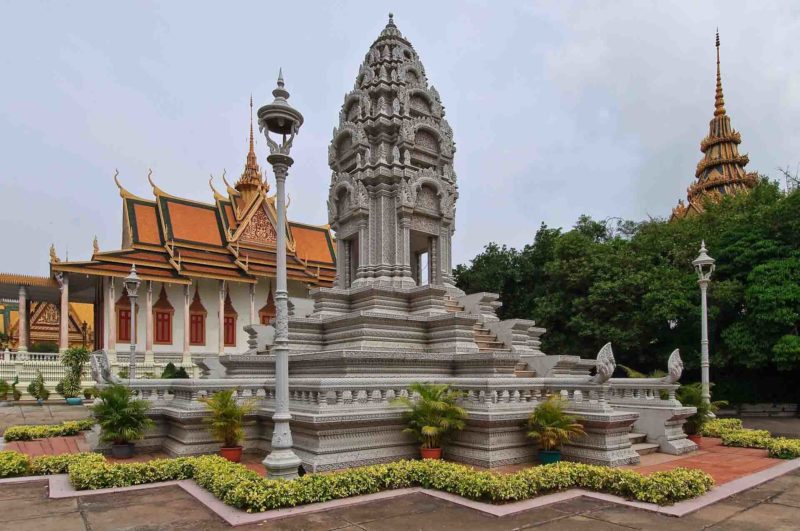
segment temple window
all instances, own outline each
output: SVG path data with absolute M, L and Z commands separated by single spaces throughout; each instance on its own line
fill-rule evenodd
M 117 333 L 116 342 L 131 342 L 131 304 L 127 294 L 123 289 L 123 293 L 115 304 L 117 323 L 116 331 Z
M 265 325 L 271 324 L 274 319 L 276 315 L 276 308 L 271 290 L 269 290 L 266 304 L 259 310 L 259 320 L 260 324 Z
M 168 299 L 164 284 L 162 285 L 158 300 L 153 306 L 154 322 L 154 342 L 157 344 L 172 344 L 172 322 L 174 313 L 174 309 Z
M 196 287 L 193 300 L 189 308 L 190 318 L 189 317 L 190 329 L 190 345 L 201 346 L 205 346 L 205 328 L 207 313 L 200 299 L 199 291 Z
M 223 322 L 224 328 L 224 346 L 228 347 L 232 347 L 236 346 L 236 323 L 238 315 L 233 307 L 229 291 L 226 297 L 224 307 L 224 318 Z

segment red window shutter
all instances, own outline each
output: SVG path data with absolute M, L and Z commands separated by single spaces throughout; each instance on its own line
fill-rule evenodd
M 131 324 L 130 317 L 130 310 L 124 309 L 118 309 L 117 340 L 121 342 L 124 341 L 130 341 L 130 331 Z
M 235 346 L 236 342 L 235 325 L 236 321 L 236 317 L 227 317 L 227 315 L 224 319 L 224 346 Z
M 155 343 L 164 343 L 168 344 L 172 343 L 172 327 L 171 318 L 172 316 L 170 312 L 157 312 L 155 314 Z
M 190 344 L 195 345 L 205 345 L 205 316 L 202 314 L 192 314 L 190 317 Z

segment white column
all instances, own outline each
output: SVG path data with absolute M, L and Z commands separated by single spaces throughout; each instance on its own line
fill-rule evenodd
M 250 306 L 249 307 L 249 324 L 252 325 L 259 324 L 257 319 L 256 310 L 256 284 L 251 284 L 249 292 L 250 297 L 249 302 Z
M 183 327 L 184 331 L 183 338 L 183 348 L 181 365 L 185 367 L 190 366 L 192 362 L 190 350 L 190 329 L 191 325 L 190 320 L 190 285 L 186 284 L 184 287 L 184 316 Z
M 708 280 L 700 280 L 699 282 L 701 289 L 701 382 L 701 399 L 706 404 L 710 403 L 709 348 L 707 314 L 707 296 Z
M 69 347 L 68 327 L 69 321 L 69 277 L 67 273 L 63 273 L 58 276 L 60 291 L 60 304 L 59 327 L 59 352 L 65 352 Z
M 218 317 L 218 354 L 224 354 L 224 347 L 225 343 L 224 338 L 224 314 L 225 294 L 226 282 L 221 280 L 219 282 L 219 297 L 218 306 L 219 310 Z
M 18 343 L 17 352 L 28 352 L 28 324 L 27 299 L 28 295 L 26 286 L 19 286 L 19 310 Z
M 145 334 L 146 338 L 145 347 L 145 357 L 144 361 L 145 365 L 154 365 L 153 340 L 153 330 L 154 326 L 153 317 L 153 302 L 152 281 L 147 281 L 145 300 Z
M 108 289 L 107 294 L 108 306 L 107 304 L 108 312 L 107 316 L 108 322 L 108 352 L 109 364 L 113 364 L 117 363 L 116 351 L 117 335 L 116 327 L 117 321 L 115 306 L 116 301 L 115 294 L 115 290 L 114 277 L 108 277 Z

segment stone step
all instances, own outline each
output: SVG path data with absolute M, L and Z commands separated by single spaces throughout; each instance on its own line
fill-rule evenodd
M 535 377 L 535 371 L 529 370 L 519 370 L 515 371 L 515 377 L 526 378 L 531 378 Z
M 632 432 L 628 434 L 628 438 L 630 439 L 631 444 L 643 443 L 646 442 L 646 434 Z
M 641 456 L 657 452 L 659 448 L 659 444 L 649 443 L 637 443 L 632 445 L 633 450 L 637 452 Z

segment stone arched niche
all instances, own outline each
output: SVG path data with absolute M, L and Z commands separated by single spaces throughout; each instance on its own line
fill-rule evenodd
M 438 138 L 430 131 L 426 129 L 418 129 L 415 134 L 414 141 L 415 145 L 418 147 L 434 153 L 439 153 L 440 149 Z
M 421 209 L 440 214 L 440 203 L 437 190 L 433 187 L 424 183 L 420 188 L 417 194 L 417 199 L 415 207 Z
M 432 108 L 431 104 L 428 99 L 421 95 L 417 93 L 412 95 L 409 100 L 410 108 L 421 113 L 430 115 L 432 112 Z

